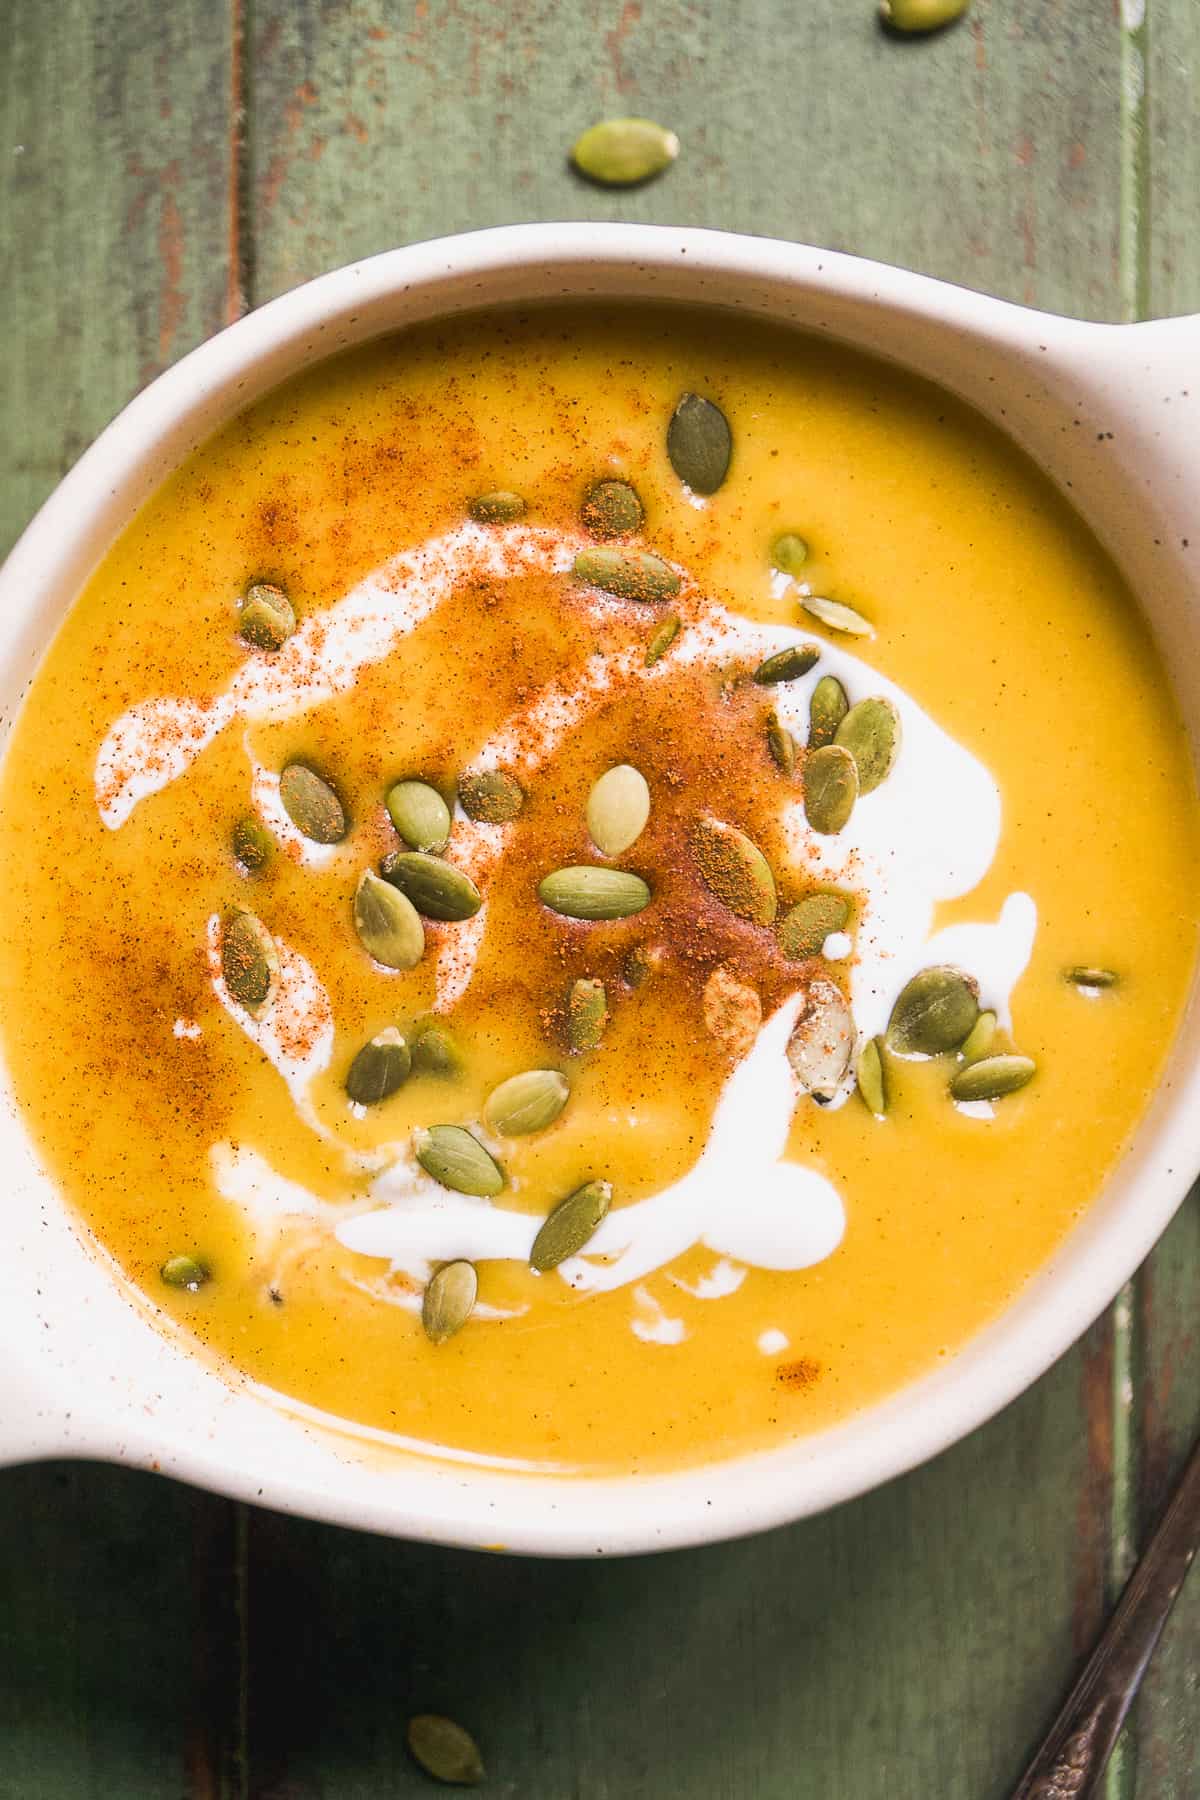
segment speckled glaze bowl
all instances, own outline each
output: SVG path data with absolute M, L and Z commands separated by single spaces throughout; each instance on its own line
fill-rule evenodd
M 240 1498 L 373 1530 L 441 1542 L 546 1554 L 628 1553 L 731 1537 L 801 1517 L 859 1493 L 932 1456 L 995 1413 L 1042 1373 L 1103 1309 L 1162 1233 L 1200 1163 L 1200 1021 L 1193 997 L 1158 1094 L 1123 1162 L 1069 1240 L 1000 1318 L 940 1367 L 849 1422 L 772 1450 L 661 1476 L 604 1479 L 517 1472 L 496 1462 L 442 1458 L 287 1403 L 199 1354 L 128 1286 L 43 1173 L 5 1082 L 0 1114 L 5 1190 L 0 1216 L 0 1462 L 69 1454 L 148 1466 Z M 806 247 L 701 231 L 572 224 L 516 227 L 409 247 L 342 269 L 283 296 L 222 333 L 154 382 L 107 429 L 46 503 L 0 572 L 0 706 L 6 728 L 45 645 L 98 559 L 151 491 L 228 417 L 314 359 L 405 325 L 488 305 L 558 298 L 669 300 L 729 310 L 779 321 L 858 345 L 937 381 L 994 418 L 1058 482 L 1119 562 L 1157 632 L 1195 741 L 1200 744 L 1200 602 L 1191 572 L 1200 544 L 1200 326 L 1189 320 L 1109 327 L 1034 313 L 912 274 Z

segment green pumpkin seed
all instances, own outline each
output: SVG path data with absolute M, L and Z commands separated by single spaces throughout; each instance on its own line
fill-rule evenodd
M 934 966 L 918 972 L 903 988 L 893 1007 L 887 1033 L 888 1046 L 902 1054 L 938 1055 L 957 1049 L 970 1033 L 979 1015 L 977 983 L 959 969 L 947 966 Z
M 239 604 L 238 631 L 243 641 L 255 648 L 273 653 L 296 631 L 296 614 L 285 592 L 273 583 L 255 583 L 249 587 Z
M 475 522 L 483 524 L 503 524 L 516 522 L 525 515 L 527 508 L 523 497 L 513 491 L 497 490 L 475 497 L 468 506 L 469 515 Z
M 345 1088 L 350 1101 L 362 1106 L 372 1106 L 394 1094 L 408 1077 L 412 1066 L 411 1052 L 404 1038 L 397 1028 L 389 1026 L 374 1037 L 357 1052 L 346 1075 Z
M 258 817 L 253 814 L 246 814 L 235 823 L 231 837 L 232 848 L 235 858 L 248 873 L 259 873 L 269 864 L 274 851 L 274 839 Z
M 779 941 L 782 952 L 790 960 L 798 961 L 818 955 L 827 937 L 844 929 L 850 915 L 850 906 L 842 896 L 828 893 L 813 893 L 792 906 L 779 924 Z
M 678 594 L 681 583 L 679 575 L 665 561 L 648 551 L 626 547 L 601 546 L 578 553 L 574 561 L 573 574 L 576 580 L 621 598 L 654 604 Z
M 422 1306 L 422 1324 L 427 1337 L 435 1345 L 440 1345 L 456 1334 L 468 1320 L 475 1306 L 478 1292 L 478 1278 L 474 1266 L 467 1260 L 457 1260 L 440 1266 L 425 1288 Z
M 463 1127 L 450 1125 L 437 1125 L 414 1133 L 413 1146 L 418 1163 L 436 1182 L 450 1190 L 477 1197 L 493 1197 L 503 1189 L 505 1177 L 502 1170 L 479 1140 Z
M 396 830 L 414 851 L 436 853 L 446 848 L 451 828 L 450 810 L 441 794 L 427 782 L 407 778 L 393 785 L 386 796 L 386 806 Z
M 803 769 L 805 816 L 813 830 L 823 835 L 837 835 L 848 822 L 858 795 L 857 767 L 852 755 L 840 745 L 831 744 L 809 752 Z
M 671 616 L 664 620 L 653 633 L 648 643 L 644 661 L 646 667 L 652 667 L 665 654 L 679 633 L 681 622 L 677 616 Z
M 355 892 L 353 914 L 356 931 L 365 950 L 378 963 L 387 968 L 401 970 L 413 969 L 420 961 L 424 952 L 424 930 L 419 916 L 408 897 L 368 869 L 361 875 Z
M 568 995 L 567 1012 L 567 1030 L 570 1047 L 574 1052 L 585 1052 L 597 1048 L 602 1040 L 609 1014 L 606 989 L 603 982 L 594 978 L 578 978 L 572 985 Z
M 996 1036 L 997 1026 L 997 1017 L 994 1011 L 980 1011 L 970 1031 L 960 1046 L 959 1052 L 966 1064 L 974 1063 L 988 1056 Z
M 660 971 L 665 961 L 665 952 L 661 946 L 639 944 L 632 947 L 624 960 L 622 971 L 626 982 L 633 989 L 639 988 L 654 974 Z
M 171 1256 L 160 1268 L 160 1277 L 165 1284 L 195 1292 L 210 1279 L 209 1271 L 203 1263 L 188 1255 Z
M 518 816 L 524 806 L 525 792 L 514 777 L 499 769 L 463 775 L 458 782 L 458 798 L 467 816 L 474 821 L 495 824 L 509 823 Z
M 832 675 L 826 675 L 817 682 L 810 697 L 808 749 L 816 750 L 834 742 L 837 731 L 849 708 L 848 698 L 840 681 Z
M 861 614 L 846 604 L 818 596 L 808 595 L 801 598 L 801 605 L 809 613 L 831 629 L 848 635 L 874 636 L 874 626 Z
M 778 571 L 798 579 L 808 559 L 809 546 L 802 537 L 794 533 L 784 533 L 777 537 L 772 544 L 770 554 L 772 564 Z
M 794 772 L 796 761 L 796 743 L 791 733 L 781 724 L 776 713 L 772 711 L 768 716 L 766 734 L 769 753 L 782 774 L 790 778 Z
M 728 823 L 709 817 L 698 821 L 692 836 L 692 852 L 698 870 L 706 886 L 730 912 L 760 926 L 768 925 L 775 919 L 777 904 L 775 883 L 770 867 L 762 853 L 744 833 Z
M 732 451 L 732 434 L 727 418 L 714 401 L 689 391 L 680 398 L 670 421 L 667 437 L 667 453 L 675 473 L 690 490 L 699 495 L 711 495 L 721 487 L 726 478 Z
M 849 1067 L 855 1035 L 850 1008 L 840 988 L 831 981 L 818 977 L 809 983 L 786 1052 L 801 1092 L 826 1099 L 832 1097 L 844 1078 Z
M 867 1041 L 860 1051 L 856 1066 L 857 1091 L 868 1108 L 878 1119 L 886 1115 L 888 1098 L 885 1065 L 883 1055 L 883 1039 L 876 1037 Z
M 874 791 L 891 772 L 899 750 L 901 730 L 899 713 L 891 701 L 881 697 L 862 700 L 851 707 L 837 729 L 835 742 L 851 752 L 857 766 L 860 795 Z
M 544 905 L 562 916 L 583 920 L 610 920 L 624 918 L 641 912 L 650 903 L 651 893 L 645 881 L 630 872 L 592 865 L 574 865 L 552 872 L 539 883 L 538 895 Z
M 548 1273 L 585 1247 L 610 1209 L 612 1185 L 604 1180 L 592 1180 L 577 1189 L 560 1202 L 543 1223 L 534 1240 L 530 1257 L 531 1268 L 542 1273 Z
M 454 1077 L 461 1073 L 464 1065 L 462 1053 L 454 1034 L 444 1022 L 435 1017 L 420 1022 L 414 1027 L 410 1037 L 413 1073 L 440 1077 Z
M 760 685 L 772 685 L 797 679 L 805 675 L 814 667 L 820 656 L 820 648 L 815 645 L 798 645 L 788 647 L 774 654 L 761 663 L 753 675 L 754 682 Z
M 971 0 L 881 0 L 880 15 L 884 23 L 889 29 L 902 34 L 915 34 L 933 32 L 961 18 L 968 10 Z
M 330 784 L 305 764 L 297 762 L 286 765 L 279 778 L 280 799 L 291 821 L 304 836 L 317 843 L 328 845 L 338 843 L 347 835 L 348 821 L 340 799 Z
M 593 484 L 584 497 L 581 508 L 581 519 L 585 528 L 596 538 L 607 539 L 627 536 L 641 529 L 644 519 L 644 508 L 636 491 L 626 480 L 604 479 Z
M 254 914 L 239 909 L 228 915 L 222 927 L 220 950 L 223 979 L 230 996 L 252 1016 L 256 1016 L 265 1006 L 279 969 L 278 957 L 271 936 Z
M 571 160 L 580 173 L 589 179 L 605 186 L 634 186 L 659 175 L 675 160 L 679 151 L 679 140 L 675 133 L 650 120 L 639 117 L 619 117 L 601 121 L 589 128 L 577 139 L 570 152 Z
M 1106 967 L 1089 965 L 1076 965 L 1064 971 L 1064 977 L 1067 982 L 1079 988 L 1099 990 L 1108 989 L 1117 985 L 1119 978 L 1116 972 Z
M 593 784 L 587 804 L 586 813 L 588 828 L 593 841 L 604 856 L 614 857 L 620 855 L 636 841 L 645 827 L 650 811 L 650 791 L 645 779 L 637 769 L 627 763 L 610 769 Z
M 397 852 L 386 855 L 381 865 L 381 872 L 386 881 L 406 895 L 419 912 L 427 918 L 440 921 L 462 921 L 473 917 L 483 902 L 475 885 L 465 873 L 438 857 L 415 851 Z
M 570 1093 L 569 1084 L 560 1072 L 550 1069 L 532 1069 L 515 1075 L 502 1082 L 489 1095 L 483 1109 L 484 1119 L 491 1129 L 506 1137 L 523 1136 L 541 1132 L 554 1123 L 564 1109 Z
M 1014 1054 L 998 1054 L 986 1057 L 959 1070 L 950 1080 L 949 1091 L 953 1099 L 960 1102 L 985 1101 L 1001 1098 L 1022 1089 L 1036 1074 L 1036 1064 L 1030 1057 Z
M 478 1748 L 469 1733 L 454 1721 L 440 1715 L 416 1715 L 407 1722 L 406 1737 L 410 1753 L 427 1774 L 448 1785 L 477 1785 L 484 1780 L 485 1770 Z

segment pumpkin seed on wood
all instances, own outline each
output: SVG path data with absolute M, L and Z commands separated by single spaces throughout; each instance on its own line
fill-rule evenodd
M 778 571 L 798 579 L 808 559 L 809 546 L 802 537 L 794 533 L 785 533 L 778 536 L 772 544 L 770 554 L 772 564 Z
M 340 842 L 346 835 L 349 824 L 342 804 L 333 787 L 307 765 L 295 761 L 284 768 L 279 779 L 280 799 L 291 821 L 304 836 L 317 843 L 328 845 Z
M 464 872 L 438 857 L 416 851 L 390 852 L 381 865 L 381 872 L 387 882 L 407 896 L 419 913 L 432 920 L 460 922 L 473 917 L 483 902 L 475 885 Z
M 711 399 L 688 391 L 679 399 L 668 428 L 667 453 L 673 468 L 682 482 L 697 495 L 707 496 L 715 492 L 722 486 L 727 474 L 732 452 L 732 434 L 726 415 Z
M 525 800 L 524 790 L 513 776 L 500 769 L 464 774 L 458 782 L 458 797 L 464 811 L 473 821 L 497 824 L 509 823 L 520 814 Z
M 888 1046 L 902 1054 L 938 1055 L 957 1049 L 969 1035 L 979 1015 L 977 983 L 958 968 L 940 965 L 922 970 L 905 985 L 893 1006 L 887 1033 Z
M 677 616 L 671 616 L 664 620 L 657 628 L 648 642 L 645 657 L 645 667 L 651 667 L 665 654 L 679 633 L 681 622 Z
M 573 571 L 575 579 L 618 597 L 646 603 L 655 603 L 672 597 L 678 593 L 681 583 L 679 575 L 663 559 L 646 550 L 608 545 L 582 551 L 574 558 Z
M 1091 965 L 1076 965 L 1064 971 L 1064 977 L 1071 985 L 1084 989 L 1103 990 L 1117 986 L 1119 978 L 1116 972 L 1106 967 Z
M 596 1049 L 602 1040 L 609 1015 L 606 989 L 602 981 L 595 978 L 579 978 L 573 982 L 568 995 L 567 1012 L 567 1026 L 568 1040 L 573 1051 L 582 1052 Z
M 850 916 L 850 906 L 843 896 L 828 893 L 814 893 L 799 901 L 788 910 L 779 925 L 779 941 L 782 952 L 790 960 L 803 960 L 818 954 L 828 936 L 843 929 Z
M 847 635 L 874 636 L 874 627 L 863 615 L 843 603 L 819 596 L 808 595 L 801 598 L 801 606 L 814 617 L 830 628 Z
M 210 1279 L 208 1268 L 197 1259 L 187 1255 L 176 1255 L 167 1259 L 160 1268 L 160 1277 L 165 1284 L 195 1292 Z
M 548 1129 L 563 1111 L 570 1093 L 569 1084 L 560 1072 L 550 1069 L 534 1069 L 521 1072 L 500 1083 L 489 1095 L 483 1109 L 484 1120 L 493 1130 L 506 1137 L 529 1135 Z
M 625 480 L 608 478 L 594 483 L 587 492 L 581 506 L 581 519 L 585 528 L 596 538 L 609 539 L 627 536 L 641 529 L 644 519 L 644 509 L 636 490 Z
M 475 497 L 468 506 L 469 515 L 475 522 L 483 524 L 515 523 L 525 515 L 527 508 L 524 498 L 515 492 L 504 490 L 497 490 Z
M 385 967 L 398 970 L 409 970 L 419 963 L 424 951 L 424 930 L 419 915 L 406 895 L 371 871 L 366 869 L 360 877 L 354 896 L 353 914 L 355 927 L 362 946 L 375 961 Z
M 248 873 L 258 873 L 266 867 L 274 852 L 274 840 L 265 826 L 255 814 L 246 814 L 235 823 L 231 837 L 232 848 L 235 858 Z
M 838 727 L 835 742 L 850 751 L 856 762 L 860 795 L 874 791 L 890 773 L 899 751 L 901 729 L 899 713 L 891 701 L 881 697 L 863 699 L 850 708 Z
M 447 846 L 451 828 L 451 813 L 443 796 L 431 784 L 415 779 L 408 779 L 395 783 L 389 790 L 386 797 L 387 810 L 398 833 L 414 851 L 433 853 L 439 852 Z
M 1022 1089 L 1036 1074 L 1036 1065 L 1032 1058 L 1016 1054 L 998 1054 L 986 1057 L 957 1071 L 950 1081 L 949 1091 L 954 1101 L 965 1102 L 987 1101 L 1001 1098 Z
M 631 916 L 642 911 L 650 903 L 651 893 L 645 881 L 630 872 L 592 865 L 574 865 L 557 870 L 543 878 L 538 887 L 539 899 L 551 910 L 562 916 L 582 920 L 611 920 Z
M 478 1278 L 474 1267 L 468 1260 L 457 1260 L 443 1265 L 432 1276 L 425 1289 L 422 1306 L 422 1324 L 426 1335 L 433 1345 L 440 1345 L 456 1334 L 465 1324 L 475 1307 L 478 1291 Z
M 861 1049 L 856 1064 L 856 1076 L 857 1090 L 870 1111 L 879 1119 L 886 1115 L 888 1102 L 885 1064 L 883 1054 L 883 1039 L 876 1037 L 868 1040 Z
M 419 1130 L 414 1135 L 414 1150 L 418 1163 L 432 1178 L 447 1189 L 477 1197 L 493 1197 L 503 1189 L 505 1179 L 502 1169 L 476 1137 L 464 1127 L 449 1125 L 436 1125 L 426 1130 Z
M 848 1070 L 854 1043 L 854 1026 L 848 1002 L 837 984 L 823 978 L 816 978 L 807 987 L 786 1051 L 789 1062 L 802 1092 L 826 1099 L 833 1096 Z
M 585 130 L 573 145 L 570 156 L 577 170 L 590 180 L 606 186 L 634 186 L 661 174 L 679 155 L 679 141 L 676 134 L 651 120 L 633 115 L 603 120 Z
M 351 1101 L 364 1107 L 377 1104 L 395 1093 L 408 1077 L 412 1066 L 411 1052 L 403 1036 L 395 1026 L 388 1026 L 359 1049 L 350 1066 L 345 1081 L 345 1089 Z
M 273 653 L 296 631 L 296 614 L 286 593 L 278 586 L 268 583 L 255 583 L 247 588 L 245 595 L 239 603 L 238 631 L 244 642 L 255 648 Z
M 692 835 L 692 851 L 696 866 L 706 886 L 730 912 L 760 926 L 770 925 L 776 916 L 777 900 L 774 878 L 764 855 L 746 834 L 726 822 L 708 816 L 697 822 Z
M 531 1268 L 542 1273 L 548 1273 L 570 1257 L 579 1253 L 588 1243 L 608 1212 L 611 1201 L 611 1184 L 603 1180 L 592 1180 L 577 1189 L 560 1202 L 543 1223 L 534 1240 L 530 1257 Z
M 835 743 L 809 752 L 803 770 L 805 814 L 812 829 L 822 835 L 837 835 L 848 822 L 858 795 L 858 778 L 856 762 L 850 752 Z
M 406 1730 L 406 1740 L 411 1754 L 424 1771 L 438 1781 L 451 1785 L 477 1785 L 484 1780 L 485 1769 L 477 1746 L 468 1732 L 454 1721 L 441 1715 L 423 1714 L 409 1719 Z
M 767 744 L 770 755 L 782 774 L 789 777 L 794 773 L 796 761 L 796 743 L 791 733 L 781 723 L 773 710 L 768 716 L 766 731 Z
M 810 698 L 808 749 L 819 749 L 835 741 L 837 731 L 849 708 L 848 698 L 840 681 L 831 674 L 819 678 Z
M 997 1016 L 993 1010 L 981 1011 L 967 1036 L 959 1047 L 959 1053 L 967 1064 L 973 1063 L 988 1056 L 996 1036 L 997 1026 Z
M 753 681 L 760 685 L 772 685 L 797 679 L 808 673 L 819 660 L 820 650 L 818 646 L 809 644 L 787 647 L 764 660 L 754 672 Z
M 644 776 L 633 765 L 621 764 L 606 771 L 592 786 L 586 808 L 587 825 L 592 839 L 603 855 L 613 857 L 620 855 L 636 841 L 645 827 L 650 811 L 650 791 Z
M 440 1077 L 456 1076 L 462 1072 L 463 1064 L 462 1052 L 451 1029 L 440 1019 L 432 1018 L 417 1023 L 411 1035 L 412 1072 Z
M 880 17 L 888 28 L 900 34 L 917 34 L 933 32 L 961 18 L 968 10 L 971 0 L 881 0 Z
M 261 1012 L 268 999 L 279 969 L 278 956 L 271 936 L 255 915 L 245 910 L 238 910 L 228 915 L 223 924 L 220 943 L 222 974 L 228 992 L 235 1001 L 254 1017 Z

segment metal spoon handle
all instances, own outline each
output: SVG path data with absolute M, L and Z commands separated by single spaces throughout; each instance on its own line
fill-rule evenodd
M 1198 1439 L 1171 1501 L 1104 1631 L 1044 1741 L 1012 1796 L 1012 1800 L 1086 1800 L 1098 1793 L 1100 1779 L 1122 1725 L 1200 1543 L 1200 1443 Z

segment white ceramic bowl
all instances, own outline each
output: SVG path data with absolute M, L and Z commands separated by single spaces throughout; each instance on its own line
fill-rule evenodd
M 1104 1308 L 1161 1234 L 1200 1163 L 1200 1027 L 1193 999 L 1160 1090 L 1125 1159 L 1076 1231 L 1004 1315 L 943 1366 L 852 1421 L 771 1451 L 671 1475 L 601 1480 L 514 1471 L 499 1464 L 444 1460 L 288 1405 L 218 1368 L 161 1323 L 74 1219 L 40 1169 L 5 1082 L 0 1124 L 6 1192 L 0 1214 L 0 1462 L 72 1454 L 145 1465 L 251 1501 L 412 1538 L 551 1554 L 636 1552 L 733 1536 L 800 1517 L 859 1493 L 931 1456 L 995 1413 L 1044 1371 Z M 485 305 L 558 298 L 671 300 L 721 308 L 780 321 L 858 345 L 935 379 L 999 422 L 1060 485 L 1116 557 L 1147 611 L 1165 653 L 1194 742 L 1200 746 L 1200 605 L 1192 572 L 1200 541 L 1200 326 L 1188 320 L 1115 327 L 1045 316 L 891 268 L 790 244 L 700 231 L 581 224 L 515 227 L 413 246 L 334 272 L 275 300 L 195 351 L 132 401 L 44 505 L 0 573 L 0 705 L 6 727 L 52 632 L 109 543 L 170 471 L 235 412 L 312 360 L 404 325 Z

